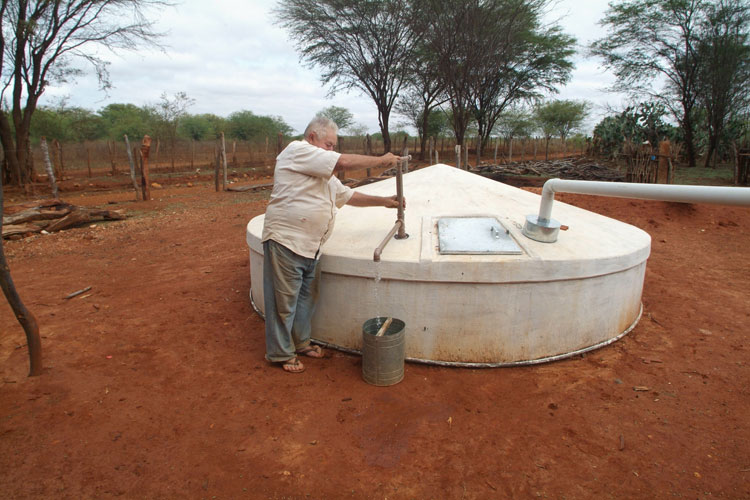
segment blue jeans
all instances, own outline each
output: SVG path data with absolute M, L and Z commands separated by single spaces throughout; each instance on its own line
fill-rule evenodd
M 263 243 L 264 253 L 264 269 L 263 274 L 265 317 L 266 359 L 272 362 L 282 362 L 295 357 L 295 351 L 303 349 L 310 344 L 311 320 L 319 294 L 320 267 L 317 260 L 300 256 L 282 245 L 272 240 L 268 240 Z

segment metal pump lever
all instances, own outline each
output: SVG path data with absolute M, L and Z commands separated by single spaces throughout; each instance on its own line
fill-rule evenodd
M 411 158 L 411 155 L 400 157 L 397 167 L 396 182 L 398 207 L 397 210 L 397 221 L 386 237 L 376 249 L 375 248 L 373 259 L 376 263 L 380 261 L 380 256 L 384 248 L 394 235 L 396 239 L 407 239 L 409 235 L 405 232 L 403 194 L 403 185 L 402 172 L 404 167 L 408 167 L 408 162 Z

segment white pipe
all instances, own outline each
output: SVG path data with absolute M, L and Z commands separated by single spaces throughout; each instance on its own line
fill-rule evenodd
M 555 178 L 545 182 L 543 189 L 538 219 L 541 222 L 550 220 L 555 193 L 560 192 L 663 201 L 690 203 L 708 203 L 730 205 L 750 206 L 750 188 L 739 187 L 676 185 L 591 181 L 573 180 L 564 180 Z

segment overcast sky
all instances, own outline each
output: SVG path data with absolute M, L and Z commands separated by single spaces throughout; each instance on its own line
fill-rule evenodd
M 353 113 L 355 122 L 365 125 L 370 133 L 379 131 L 376 108 L 370 99 L 356 92 L 327 98 L 327 89 L 321 85 L 319 68 L 311 69 L 300 63 L 298 55 L 284 30 L 273 23 L 271 9 L 275 2 L 259 0 L 181 0 L 178 6 L 161 13 L 156 30 L 166 33 L 164 51 L 152 50 L 100 54 L 111 62 L 109 69 L 113 88 L 106 93 L 99 91 L 94 75 L 83 77 L 68 85 L 47 88 L 41 105 L 51 105 L 66 97 L 68 106 L 79 106 L 95 111 L 111 103 L 155 104 L 163 92 L 171 97 L 178 92 L 184 92 L 196 102 L 189 110 L 190 114 L 209 113 L 224 116 L 236 111 L 249 110 L 256 114 L 280 116 L 300 134 L 315 112 L 332 105 L 348 108 Z M 622 107 L 623 98 L 603 91 L 613 78 L 600 70 L 598 61 L 578 54 L 571 81 L 555 98 L 586 100 L 594 105 L 589 130 L 598 122 L 607 106 Z M 565 32 L 576 37 L 581 47 L 606 33 L 597 24 L 607 8 L 607 0 L 561 0 L 550 14 L 548 21 L 557 20 Z M 394 116 L 391 120 L 393 132 L 401 118 Z

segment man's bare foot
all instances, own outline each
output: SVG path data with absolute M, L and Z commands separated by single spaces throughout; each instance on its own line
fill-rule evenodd
M 301 373 L 305 371 L 305 367 L 299 360 L 296 356 L 282 363 L 282 367 L 284 371 L 292 373 Z
M 323 358 L 325 355 L 323 351 L 319 346 L 315 345 L 310 345 L 295 352 L 299 355 L 302 355 L 313 358 Z

